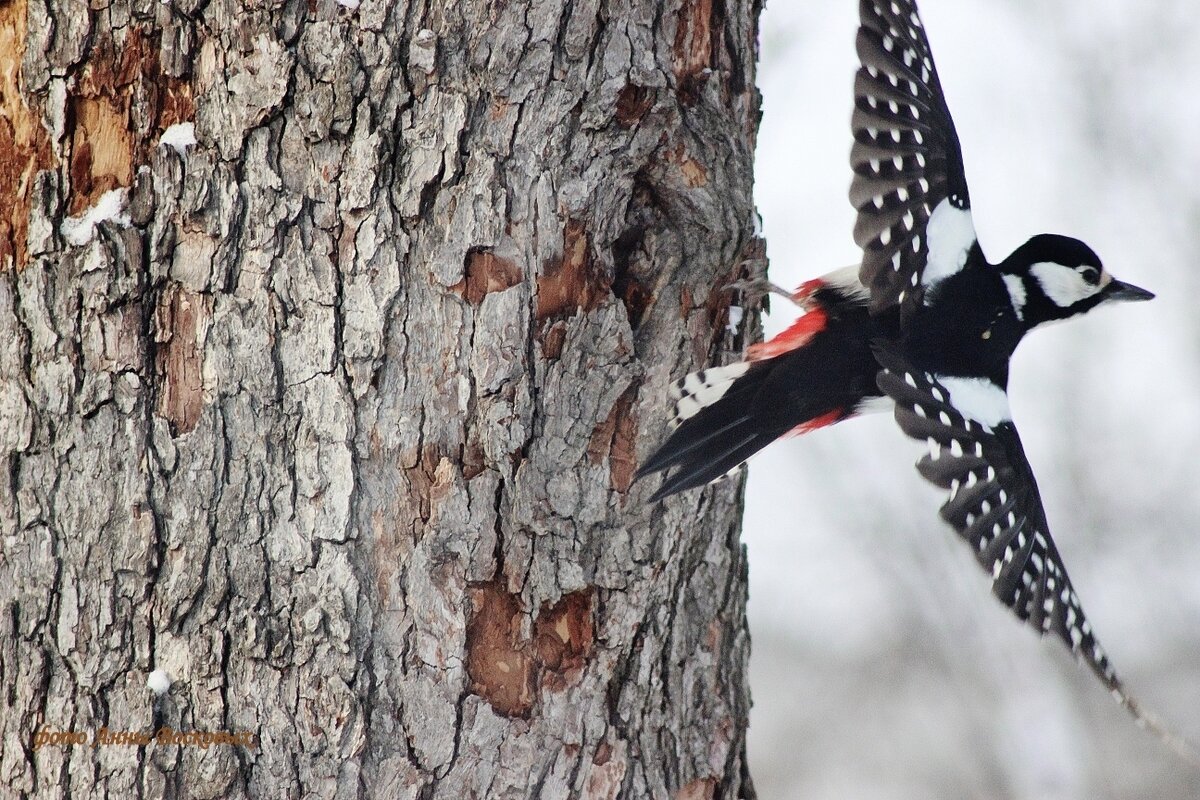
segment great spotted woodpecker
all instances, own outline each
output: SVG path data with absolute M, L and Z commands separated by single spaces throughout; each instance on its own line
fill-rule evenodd
M 959 144 L 914 0 L 861 0 L 857 45 L 860 67 L 856 75 L 850 198 L 858 214 L 853 236 L 863 252 L 861 264 L 806 282 L 790 296 L 806 311 L 791 327 L 768 342 L 751 346 L 744 361 L 697 371 L 674 384 L 675 430 L 641 466 L 639 477 L 674 468 L 653 495 L 655 499 L 696 487 L 723 476 L 773 440 L 840 422 L 881 402 L 892 407 L 903 432 L 928 444 L 929 452 L 917 465 L 921 475 L 950 492 L 940 514 L 965 540 L 992 579 L 994 594 L 1023 621 L 1062 640 L 1133 715 L 1173 740 L 1129 695 L 1095 636 L 1052 540 L 1038 487 L 1011 417 L 1006 390 L 1010 357 L 1025 334 L 1043 323 L 1074 317 L 1107 302 L 1151 300 L 1152 293 L 1112 278 L 1090 247 L 1072 237 L 1036 235 L 997 265 L 988 262 L 976 238 Z

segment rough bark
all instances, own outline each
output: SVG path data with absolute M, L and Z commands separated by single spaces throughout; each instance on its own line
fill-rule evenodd
M 661 435 L 666 381 L 698 363 L 739 350 L 755 329 L 727 330 L 728 283 L 759 250 L 752 226 L 751 158 L 759 104 L 754 82 L 757 0 L 464 2 L 159 0 L 0 0 L 0 408 L 2 555 L 0 559 L 0 784 L 21 797 L 733 798 L 753 795 L 745 764 L 747 630 L 737 482 L 652 507 L 632 471 Z M 258 745 L 33 745 L 37 731 L 155 731 L 161 724 L 183 731 L 251 732 Z M 197 145 L 160 145 L 165 130 L 192 121 Z M 174 682 L 159 699 L 146 686 L 151 670 L 165 670 Z M 120 206 L 93 230 L 86 213 L 113 201 Z

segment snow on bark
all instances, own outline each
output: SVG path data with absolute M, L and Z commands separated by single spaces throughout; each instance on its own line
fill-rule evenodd
M 20 90 L 52 135 L 53 158 L 34 159 L 21 247 L 8 245 L 0 297 L 0 445 L 10 477 L 0 483 L 0 672 L 4 677 L 0 778 L 19 795 L 198 797 L 752 797 L 744 750 L 748 709 L 745 554 L 738 540 L 741 492 L 732 483 L 648 507 L 651 486 L 630 485 L 635 465 L 662 437 L 668 381 L 706 360 L 731 357 L 759 332 L 753 313 L 734 334 L 723 284 L 742 276 L 742 261 L 757 251 L 751 202 L 751 158 L 759 101 L 753 85 L 757 10 L 755 2 L 393 3 L 113 3 L 96 10 L 69 0 L 29 5 Z M 252 732 L 257 745 L 31 746 L 37 731 L 148 731 L 161 724 L 175 731 Z M 54 233 L 107 191 L 123 191 L 129 226 L 101 224 L 77 247 Z

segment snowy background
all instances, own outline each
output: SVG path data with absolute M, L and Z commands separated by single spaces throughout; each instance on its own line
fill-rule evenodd
M 920 6 L 964 152 L 977 229 L 986 254 L 997 262 L 1034 232 L 1075 234 L 1093 246 L 1114 275 L 1159 293 L 1151 303 L 1101 309 L 1085 318 L 1036 332 L 1017 350 L 1010 387 L 1012 407 L 1040 483 L 1053 533 L 1100 640 L 1133 692 L 1177 730 L 1200 742 L 1200 311 L 1200 25 L 1195 0 L 1095 0 L 1085 3 L 1038 3 L 1013 0 L 927 0 Z M 751 770 L 763 799 L 1029 798 L 1033 800 L 1200 797 L 1200 775 L 1134 722 L 1055 640 L 1040 640 L 993 600 L 986 576 L 935 513 L 943 498 L 911 468 L 922 448 L 904 438 L 884 414 L 774 445 L 751 462 L 745 535 L 751 558 L 752 685 L 755 703 L 750 732 Z M 760 84 L 765 97 L 756 183 L 774 281 L 786 287 L 857 260 L 847 188 L 857 2 L 772 1 L 762 19 Z M 776 299 L 768 336 L 788 325 L 795 311 Z

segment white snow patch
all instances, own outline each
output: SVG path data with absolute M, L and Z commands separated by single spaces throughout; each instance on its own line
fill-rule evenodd
M 928 287 L 956 273 L 964 267 L 969 253 L 977 239 L 970 211 L 954 207 L 948 199 L 943 199 L 934 210 L 929 219 L 926 229 L 928 248 L 927 263 L 922 275 L 922 283 Z
M 1011 421 L 1012 417 L 1007 395 L 1004 389 L 985 378 L 973 378 L 938 376 L 938 380 L 950 393 L 949 403 L 966 417 L 992 429 L 1002 422 Z
M 182 158 L 186 156 L 186 148 L 197 144 L 193 122 L 182 122 L 170 126 L 162 134 L 159 141 L 159 146 L 171 146 Z
M 352 10 L 356 10 L 360 6 L 361 0 L 337 0 L 338 4 L 348 9 Z
M 744 312 L 741 306 L 731 305 L 728 310 L 728 320 L 726 328 L 731 335 L 737 335 L 742 321 L 744 317 Z
M 160 669 L 156 669 L 149 674 L 147 680 L 147 687 L 157 695 L 161 695 L 167 692 L 172 682 L 171 677 L 166 671 Z
M 60 232 L 69 243 L 76 246 L 86 245 L 94 237 L 97 225 L 106 221 L 111 221 L 127 228 L 131 222 L 125 210 L 127 199 L 127 188 L 118 188 L 106 192 L 95 204 L 78 217 L 69 217 L 64 219 L 60 227 Z

